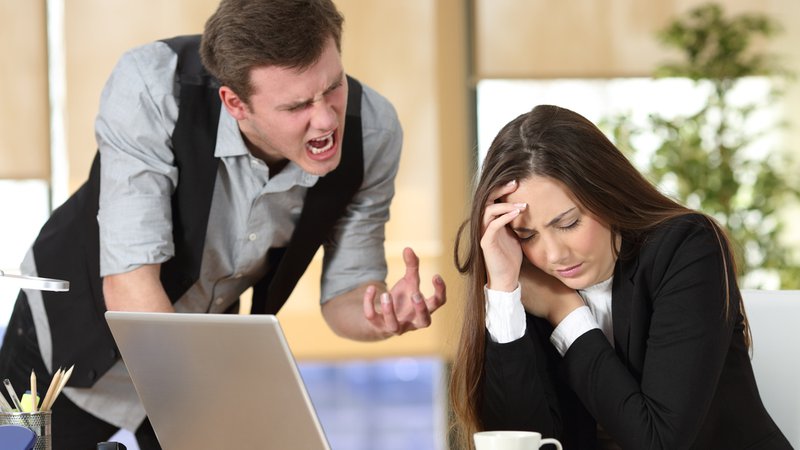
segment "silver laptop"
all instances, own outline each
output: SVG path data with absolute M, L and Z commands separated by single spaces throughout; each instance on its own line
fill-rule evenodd
M 251 315 L 109 312 L 105 316 L 141 400 L 161 445 L 166 450 L 238 449 L 281 450 L 293 449 L 316 450 L 331 450 L 277 319 L 271 315 Z

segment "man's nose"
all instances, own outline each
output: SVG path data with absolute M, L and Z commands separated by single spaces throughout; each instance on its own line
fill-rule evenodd
M 338 125 L 338 116 L 332 104 L 324 100 L 314 104 L 311 125 L 313 129 L 328 131 L 335 129 Z

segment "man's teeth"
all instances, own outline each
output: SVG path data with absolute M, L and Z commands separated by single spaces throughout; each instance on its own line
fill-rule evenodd
M 313 154 L 318 154 L 322 153 L 331 149 L 334 143 L 333 134 L 331 134 L 323 138 L 312 140 L 307 143 L 306 146 Z

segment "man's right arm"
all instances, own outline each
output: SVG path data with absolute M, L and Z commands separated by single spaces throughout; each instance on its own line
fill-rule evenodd
M 160 265 L 175 255 L 172 241 L 171 196 L 178 181 L 178 175 L 171 147 L 171 134 L 177 119 L 178 107 L 174 89 L 175 54 L 164 43 L 154 43 L 131 50 L 120 59 L 104 89 L 95 128 L 101 159 L 101 183 L 98 218 L 100 233 L 100 274 L 103 279 L 103 291 L 108 309 L 151 311 L 169 311 L 173 308 L 160 282 Z
M 129 272 L 106 276 L 103 280 L 103 291 L 107 310 L 151 312 L 174 312 L 174 309 L 160 281 L 160 264 L 147 264 Z

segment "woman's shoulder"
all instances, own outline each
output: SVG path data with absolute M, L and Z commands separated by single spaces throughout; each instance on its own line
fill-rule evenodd
M 684 215 L 673 217 L 660 224 L 649 233 L 643 241 L 638 253 L 640 259 L 648 260 L 652 259 L 662 261 L 669 260 L 681 254 L 687 255 L 691 259 L 704 255 L 719 254 L 721 248 L 726 240 L 723 235 L 722 229 L 708 216 L 698 213 L 689 213 Z
M 695 212 L 691 212 L 683 215 L 676 216 L 666 220 L 657 226 L 649 233 L 649 237 L 666 237 L 674 235 L 675 237 L 695 233 L 699 233 L 704 234 L 709 233 L 714 234 L 717 225 L 713 222 L 711 218 L 703 214 Z

